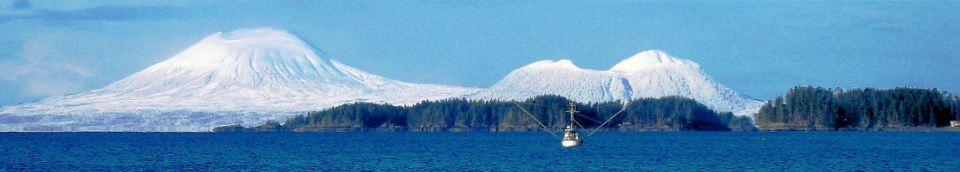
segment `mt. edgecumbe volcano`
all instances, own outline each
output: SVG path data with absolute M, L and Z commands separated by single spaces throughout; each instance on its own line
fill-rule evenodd
M 292 115 L 352 102 L 368 102 L 398 104 L 411 104 L 422 101 L 459 97 L 476 92 L 478 89 L 401 82 L 365 72 L 323 57 L 313 48 L 292 34 L 272 28 L 254 28 L 210 35 L 174 56 L 101 88 L 68 96 L 53 98 L 34 103 L 0 109 L 0 130 L 5 131 L 205 131 L 218 125 L 235 124 L 256 125 L 268 120 L 282 120 Z

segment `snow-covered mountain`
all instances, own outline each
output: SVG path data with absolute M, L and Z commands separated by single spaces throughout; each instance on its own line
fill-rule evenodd
M 512 72 L 492 88 L 482 89 L 410 83 L 393 80 L 365 72 L 324 57 L 303 41 L 287 32 L 269 28 L 254 28 L 210 35 L 180 53 L 102 88 L 67 96 L 51 98 L 39 102 L 0 108 L 0 131 L 206 131 L 217 126 L 230 124 L 259 125 L 268 120 L 284 120 L 290 116 L 352 102 L 369 102 L 408 105 L 422 101 L 461 97 L 480 99 L 520 100 L 546 94 L 560 95 L 579 101 L 605 101 L 676 95 L 692 98 L 716 110 L 734 112 L 739 115 L 748 115 L 756 112 L 762 102 L 740 95 L 712 80 L 701 71 L 699 65 L 691 61 L 672 57 L 660 51 L 645 51 L 623 61 L 606 71 L 581 69 L 568 60 L 535 62 Z
M 604 71 L 585 69 L 579 68 L 569 60 L 550 61 L 550 60 L 538 61 L 515 70 L 491 87 L 471 96 L 476 99 L 521 100 L 539 95 L 550 94 L 563 96 L 577 101 L 592 102 L 633 99 L 650 97 L 681 96 L 694 99 L 715 110 L 733 112 L 737 115 L 753 115 L 763 103 L 739 94 L 724 86 L 715 82 L 701 70 L 699 64 L 689 60 L 672 57 L 662 51 L 654 50 L 648 50 L 637 54 L 620 62 L 608 70 Z
M 227 33 L 216 33 L 205 38 L 175 56 L 101 88 L 68 96 L 53 98 L 36 103 L 0 108 L 0 131 L 205 131 L 218 125 L 235 124 L 256 125 L 268 120 L 283 120 L 292 115 L 351 102 L 371 102 L 397 104 L 410 104 L 429 99 L 442 99 L 462 96 L 474 93 L 479 89 L 400 82 L 365 72 L 323 57 L 313 48 L 295 36 L 280 30 L 268 28 L 240 29 Z

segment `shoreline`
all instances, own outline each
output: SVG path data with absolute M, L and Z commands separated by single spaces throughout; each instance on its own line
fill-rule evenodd
M 525 133 L 546 132 L 544 131 L 368 131 L 363 131 L 198 131 L 194 132 L 186 131 L 161 132 L 153 131 L 48 131 L 8 131 L 0 132 L 0 134 L 62 134 L 66 133 L 75 134 L 97 134 L 102 133 L 135 134 L 165 134 L 188 133 L 273 133 Z M 596 133 L 677 133 L 700 132 L 733 133 L 788 133 L 809 132 L 813 133 L 828 132 L 874 132 L 879 133 L 883 132 L 896 133 L 919 133 L 956 132 L 960 132 L 960 128 L 951 128 L 949 129 L 935 129 L 923 130 L 919 129 L 911 130 L 769 130 L 747 131 L 656 131 L 652 130 L 646 131 L 599 131 Z

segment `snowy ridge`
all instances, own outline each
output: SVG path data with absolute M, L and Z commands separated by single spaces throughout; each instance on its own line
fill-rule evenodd
M 407 83 L 389 79 L 353 68 L 336 61 L 322 58 L 314 49 L 295 36 L 283 31 L 270 28 L 240 29 L 227 33 L 216 33 L 205 38 L 175 56 L 153 65 L 102 88 L 68 96 L 48 99 L 40 102 L 0 109 L 0 131 L 205 131 L 217 126 L 231 124 L 258 125 L 267 120 L 283 120 L 293 115 L 352 102 L 370 102 L 408 105 L 422 101 L 459 97 L 476 92 L 476 88 L 467 88 Z
M 595 102 L 653 97 L 680 96 L 691 98 L 715 110 L 721 111 L 732 112 L 737 115 L 753 115 L 763 103 L 739 94 L 715 82 L 708 76 L 701 71 L 699 64 L 689 60 L 672 57 L 662 51 L 652 50 L 639 53 L 618 63 L 608 70 L 602 71 L 579 68 L 568 60 L 550 61 L 539 61 L 515 70 L 491 87 L 471 96 L 471 98 L 493 100 L 521 100 L 544 94 L 551 94 L 563 96 L 577 101 L 588 102 Z

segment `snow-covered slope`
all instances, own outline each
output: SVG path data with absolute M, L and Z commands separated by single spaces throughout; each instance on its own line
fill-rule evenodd
M 762 102 L 740 95 L 712 80 L 701 71 L 699 65 L 691 61 L 672 57 L 660 51 L 645 51 L 625 60 L 606 71 L 581 69 L 568 60 L 536 62 L 516 70 L 492 87 L 484 90 L 470 88 L 408 83 L 389 79 L 353 68 L 333 60 L 324 58 L 313 48 L 295 36 L 284 31 L 268 28 L 254 28 L 210 35 L 180 53 L 102 88 L 67 96 L 51 98 L 35 103 L 0 108 L 0 131 L 206 131 L 216 126 L 231 124 L 257 125 L 269 120 L 284 120 L 293 115 L 352 102 L 371 102 L 407 105 L 422 101 L 459 97 L 485 99 L 518 100 L 546 94 L 555 94 L 581 101 L 603 101 L 679 95 L 695 99 L 717 110 L 734 112 L 739 115 L 748 115 L 756 112 Z
M 177 55 L 99 89 L 68 96 L 48 99 L 41 102 L 0 109 L 0 131 L 206 131 L 215 126 L 239 123 L 249 125 L 261 124 L 266 120 L 282 120 L 292 115 L 357 101 L 399 104 L 410 104 L 429 99 L 440 99 L 463 96 L 474 93 L 478 89 L 433 85 L 406 83 L 371 74 L 322 57 L 311 47 L 295 36 L 284 31 L 268 28 L 255 28 L 210 35 Z
M 651 50 L 639 53 L 618 63 L 610 69 L 605 71 L 582 69 L 576 66 L 569 60 L 552 61 L 548 60 L 536 62 L 515 70 L 492 87 L 470 96 L 477 99 L 522 100 L 538 95 L 551 94 L 563 96 L 579 101 L 592 102 L 633 99 L 649 97 L 680 96 L 691 98 L 696 100 L 715 110 L 733 112 L 738 115 L 751 115 L 756 112 L 763 103 L 739 94 L 715 82 L 701 71 L 699 64 L 689 60 L 672 57 L 662 51 Z

